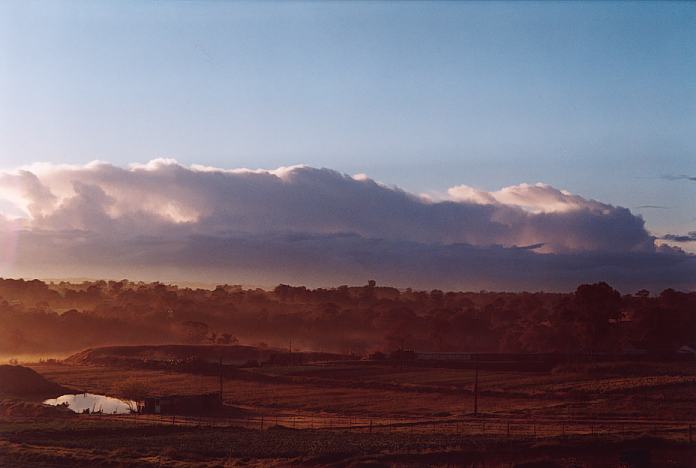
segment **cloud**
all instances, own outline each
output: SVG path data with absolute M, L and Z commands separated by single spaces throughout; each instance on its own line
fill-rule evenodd
M 352 234 L 300 234 L 282 233 L 258 235 L 230 234 L 222 236 L 196 235 L 184 238 L 142 236 L 127 238 L 108 237 L 77 231 L 56 233 L 43 230 L 23 233 L 14 270 L 25 276 L 35 276 L 38 270 L 43 278 L 80 277 L 103 278 L 121 278 L 218 284 L 223 282 L 268 286 L 283 283 L 328 286 L 344 284 L 362 284 L 368 279 L 376 279 L 379 283 L 406 287 L 469 290 L 573 290 L 579 283 L 606 281 L 626 292 L 645 288 L 656 291 L 667 288 L 690 289 L 696 285 L 696 258 L 666 245 L 654 252 L 585 252 L 558 254 L 540 254 L 528 248 L 493 246 L 482 247 L 463 244 L 433 244 L 381 239 L 370 239 Z
M 448 193 L 453 200 L 481 204 L 499 204 L 517 207 L 533 213 L 549 213 L 585 210 L 600 212 L 608 212 L 614 207 L 591 200 L 587 200 L 581 197 L 542 183 L 538 183 L 534 185 L 524 184 L 508 187 L 492 192 L 487 192 L 464 185 L 449 188 Z
M 654 249 L 654 240 L 645 229 L 643 220 L 626 209 L 583 198 L 544 184 L 511 186 L 491 193 L 464 186 L 450 188 L 446 199 L 433 201 L 374 181 L 365 176 L 352 177 L 330 170 L 299 166 L 267 170 L 225 170 L 198 166 L 184 167 L 171 160 L 160 159 L 125 169 L 104 163 L 93 163 L 86 166 L 40 166 L 35 172 L 23 171 L 16 181 L 15 198 L 22 198 L 31 215 L 28 221 L 32 228 L 59 230 L 80 230 L 101 233 L 217 235 L 230 232 L 256 234 L 286 232 L 323 234 L 352 233 L 363 237 L 430 243 L 465 243 L 478 246 L 499 245 L 508 247 L 542 243 L 546 252 L 588 251 L 635 251 Z
M 5 198 L 7 202 L 14 203 L 17 209 L 33 217 L 40 217 L 44 211 L 53 209 L 57 200 L 47 187 L 45 187 L 34 173 L 25 170 L 21 170 L 13 174 L 0 174 L 0 198 Z
M 683 180 L 696 181 L 696 176 L 692 176 L 683 174 L 679 175 L 663 175 L 662 178 L 668 180 L 674 181 L 679 180 Z
M 1 197 L 27 215 L 21 220 L 4 219 L 0 231 L 19 232 L 12 273 L 30 276 L 125 276 L 152 279 L 254 282 L 264 284 L 295 280 L 315 284 L 362 281 L 367 277 L 405 286 L 515 288 L 572 287 L 580 281 L 629 278 L 641 287 L 662 281 L 696 284 L 693 258 L 683 252 L 655 246 L 655 238 L 646 231 L 643 219 L 624 208 L 585 198 L 545 184 L 521 184 L 490 192 L 463 185 L 450 188 L 444 197 L 428 198 L 377 182 L 362 174 L 350 176 L 331 170 L 296 165 L 272 170 L 224 169 L 200 166 L 185 167 L 172 160 L 161 159 L 123 168 L 99 161 L 83 166 L 34 165 L 0 175 Z
M 661 237 L 660 239 L 676 242 L 681 242 L 679 243 L 688 242 L 696 242 L 696 231 L 691 231 L 684 235 L 674 234 L 667 234 Z

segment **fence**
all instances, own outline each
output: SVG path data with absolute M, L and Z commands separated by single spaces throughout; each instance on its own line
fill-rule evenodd
M 134 413 L 130 415 L 90 415 L 89 418 L 111 418 L 145 424 L 158 424 L 215 428 L 244 428 L 252 430 L 266 430 L 273 426 L 299 430 L 349 431 L 359 433 L 454 434 L 463 436 L 522 438 L 578 437 L 613 438 L 623 438 L 644 436 L 693 443 L 696 423 L 646 420 L 594 420 L 493 418 L 487 417 L 463 419 L 382 418 L 338 416 L 326 414 L 316 415 L 270 415 L 247 417 L 203 417 L 141 414 Z

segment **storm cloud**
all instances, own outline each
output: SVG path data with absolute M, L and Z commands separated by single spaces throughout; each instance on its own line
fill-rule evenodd
M 627 288 L 661 285 L 692 287 L 696 282 L 695 258 L 671 247 L 657 247 L 642 218 L 627 209 L 589 199 L 543 184 L 523 184 L 489 192 L 464 185 L 452 187 L 442 196 L 416 194 L 360 176 L 350 176 L 332 170 L 298 166 L 270 170 L 222 169 L 199 166 L 186 167 L 171 160 L 159 160 L 124 168 L 101 162 L 80 166 L 34 165 L 0 175 L 0 194 L 6 214 L 1 221 L 6 273 L 37 277 L 98 276 L 209 282 L 228 281 L 268 285 L 294 281 L 314 284 L 359 283 L 369 277 L 401 286 L 507 289 L 569 289 L 581 281 L 618 280 Z

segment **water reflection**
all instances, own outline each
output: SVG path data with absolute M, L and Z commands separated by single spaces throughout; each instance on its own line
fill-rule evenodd
M 46 400 L 42 403 L 53 406 L 64 405 L 76 413 L 96 412 L 100 412 L 108 414 L 126 414 L 136 407 L 136 402 L 129 400 L 123 400 L 116 398 L 100 395 L 88 393 L 82 394 L 73 394 L 63 395 L 57 398 Z

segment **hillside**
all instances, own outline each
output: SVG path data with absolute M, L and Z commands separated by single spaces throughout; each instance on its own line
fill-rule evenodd
M 109 365 L 121 361 L 171 361 L 195 359 L 212 362 L 216 362 L 221 358 L 226 365 L 242 365 L 250 361 L 264 362 L 279 354 L 287 354 L 282 350 L 239 345 L 142 345 L 138 346 L 111 346 L 86 349 L 67 358 L 66 363 L 79 365 L 84 364 Z M 307 361 L 332 360 L 346 359 L 346 356 L 332 353 L 292 353 Z
M 0 365 L 0 397 L 35 398 L 41 398 L 59 395 L 68 392 L 65 388 L 57 384 L 46 379 L 31 369 L 23 366 Z

